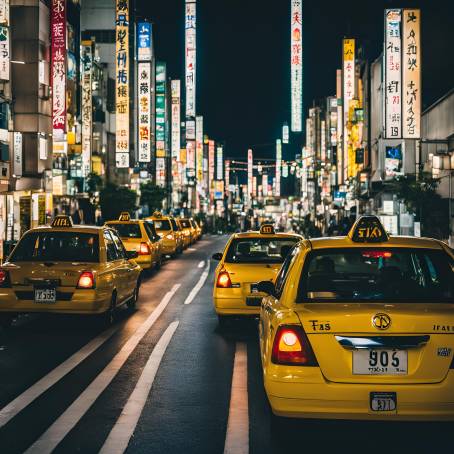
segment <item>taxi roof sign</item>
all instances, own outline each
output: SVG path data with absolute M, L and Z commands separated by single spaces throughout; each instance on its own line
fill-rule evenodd
M 263 224 L 260 228 L 260 233 L 263 234 L 275 234 L 275 230 L 273 225 L 271 224 Z
M 51 225 L 51 227 L 61 227 L 68 228 L 73 226 L 72 218 L 70 216 L 64 215 L 57 215 L 54 219 Z
M 129 212 L 122 212 L 119 217 L 119 221 L 130 221 L 130 216 Z
M 159 211 L 154 211 L 153 216 L 154 217 L 160 218 L 162 217 L 162 213 Z
M 350 239 L 354 242 L 363 243 L 376 243 L 388 241 L 389 237 L 378 217 L 374 216 L 362 216 L 355 222 L 350 231 L 348 235 Z

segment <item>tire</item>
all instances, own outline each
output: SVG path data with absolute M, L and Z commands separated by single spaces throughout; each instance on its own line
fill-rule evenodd
M 126 303 L 129 310 L 135 310 L 137 301 L 138 301 L 139 294 L 141 282 L 140 276 L 135 287 L 134 292 L 132 298 Z
M 115 320 L 116 310 L 116 300 L 117 296 L 115 291 L 112 295 L 112 297 L 111 302 L 109 308 L 104 313 L 100 314 L 99 319 L 100 325 L 104 327 L 108 327 L 112 325 L 113 324 Z
M 228 317 L 224 315 L 218 315 L 218 321 L 219 327 L 223 329 L 227 326 L 228 322 Z

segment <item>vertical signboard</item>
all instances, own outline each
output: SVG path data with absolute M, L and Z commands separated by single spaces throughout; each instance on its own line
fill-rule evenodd
M 283 127 L 282 128 L 282 143 L 284 144 L 288 144 L 289 142 L 289 127 L 287 123 L 284 123 Z
M 22 132 L 14 132 L 13 157 L 13 174 L 16 178 L 22 176 L 22 161 L 23 151 Z
M 10 78 L 10 49 L 9 28 L 0 24 L 0 80 L 4 80 L 8 81 Z
M 275 196 L 279 197 L 281 194 L 281 177 L 282 155 L 282 144 L 280 139 L 276 139 L 276 167 L 275 176 L 276 180 L 275 187 Z
M 185 76 L 186 98 L 186 117 L 195 117 L 196 113 L 196 0 L 187 0 L 185 7 Z
M 213 195 L 214 187 L 213 182 L 215 174 L 215 141 L 213 140 L 209 140 L 208 149 L 208 180 L 210 195 L 210 200 L 213 201 Z
M 336 184 L 342 184 L 343 180 L 343 153 L 342 146 L 343 148 L 342 137 L 343 132 L 342 111 L 342 70 L 337 68 L 336 73 L 336 90 L 337 112 L 337 169 L 336 173 L 337 177 L 337 181 Z
M 268 175 L 264 173 L 263 175 L 262 173 L 262 193 L 264 197 L 267 197 L 268 195 Z
M 137 105 L 138 121 L 138 162 L 142 162 L 147 163 L 151 162 L 151 73 L 151 66 L 149 62 L 138 62 L 137 80 L 138 106 Z
M 171 153 L 172 159 L 176 159 L 179 160 L 179 156 L 181 145 L 181 85 L 180 80 L 171 80 L 171 100 L 172 104 L 171 119 Z
M 253 175 L 253 153 L 252 149 L 248 149 L 247 162 L 247 196 L 249 205 L 251 205 L 252 197 Z
M 166 121 L 166 64 L 162 62 L 157 62 L 156 65 L 156 157 L 165 157 Z
M 302 132 L 303 114 L 303 59 L 302 26 L 302 0 L 291 0 L 291 128 L 293 132 Z
M 53 140 L 57 142 L 63 141 L 66 130 L 66 0 L 52 0 L 51 7 L 51 69 L 52 91 L 52 128 Z
M 217 147 L 216 164 L 216 179 L 219 180 L 223 180 L 224 176 L 223 163 L 223 149 L 222 145 Z
M 92 101 L 92 41 L 82 41 L 82 113 L 81 117 L 82 123 L 82 173 L 82 177 L 87 177 L 91 170 L 92 138 L 92 114 L 93 110 Z
M 139 22 L 137 25 L 137 53 L 138 61 L 151 61 L 152 55 L 152 50 L 151 41 L 152 37 L 151 28 L 151 24 L 146 22 Z
M 225 191 L 227 198 L 229 195 L 230 187 L 229 189 L 230 183 L 230 162 L 228 159 L 225 163 L 225 176 L 224 180 L 225 184 Z
M 402 102 L 403 114 L 403 120 L 402 125 L 404 138 L 420 139 L 421 134 L 421 63 L 420 10 L 416 9 L 403 9 L 403 47 L 402 51 L 403 79 L 403 98 Z
M 198 185 L 202 185 L 203 181 L 203 116 L 197 116 L 196 119 L 196 177 Z
M 10 12 L 10 0 L 0 0 L 0 24 L 7 26 L 9 26 Z
M 349 116 L 350 102 L 355 96 L 355 39 L 343 39 L 343 98 L 342 102 L 343 106 L 343 136 L 342 169 L 343 179 L 347 178 L 346 172 L 348 168 L 348 154 L 349 132 L 348 123 L 349 125 Z
M 385 65 L 385 82 L 384 86 L 385 100 L 385 138 L 402 138 L 402 95 L 401 72 L 401 47 L 402 43 L 401 36 L 401 9 L 385 10 L 385 47 L 384 51 Z
M 116 168 L 129 168 L 129 0 L 116 0 L 116 54 L 115 58 L 116 70 Z

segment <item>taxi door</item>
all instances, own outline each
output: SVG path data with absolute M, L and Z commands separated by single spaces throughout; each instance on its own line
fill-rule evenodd
M 127 257 L 127 252 L 120 238 L 116 232 L 110 232 L 115 244 L 119 258 L 122 260 L 121 271 L 122 276 L 124 276 L 124 283 L 125 287 L 124 292 L 124 298 L 129 298 L 133 293 L 136 286 L 136 279 L 135 268 L 133 264 Z
M 117 305 L 124 301 L 127 296 L 128 280 L 126 265 L 124 256 L 120 253 L 116 244 L 113 238 L 113 232 L 109 230 L 110 231 L 104 231 L 104 240 L 106 249 L 107 263 L 107 271 L 112 277 L 112 291 L 115 287 L 117 294 Z

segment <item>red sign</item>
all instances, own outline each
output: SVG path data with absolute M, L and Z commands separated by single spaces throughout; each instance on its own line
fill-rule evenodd
M 53 141 L 64 141 L 64 134 L 66 130 L 66 0 L 52 0 L 51 9 L 51 68 L 52 90 L 52 111 Z

